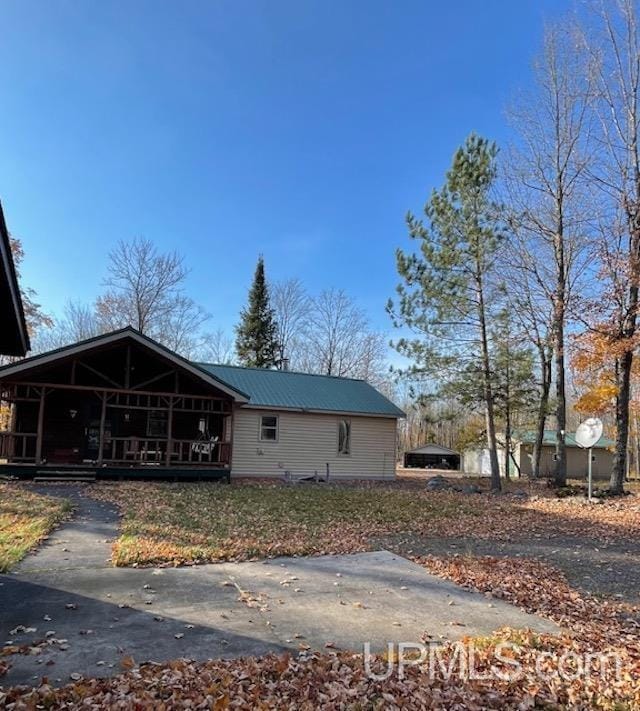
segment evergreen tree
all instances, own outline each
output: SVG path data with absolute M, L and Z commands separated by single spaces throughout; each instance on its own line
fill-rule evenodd
M 487 442 L 491 466 L 491 484 L 493 491 L 501 488 L 495 425 L 495 403 L 489 344 L 490 276 L 496 251 L 502 236 L 497 217 L 499 211 L 490 194 L 496 175 L 496 145 L 472 134 L 456 153 L 443 188 L 433 192 L 424 209 L 426 222 L 409 213 L 407 220 L 410 237 L 419 242 L 419 251 L 408 253 L 397 250 L 397 269 L 404 282 L 398 286 L 399 303 L 389 302 L 388 309 L 397 327 L 409 327 L 418 337 L 400 339 L 394 346 L 414 363 L 408 372 L 442 382 L 454 377 L 465 369 L 478 372 L 485 415 Z
M 274 311 L 271 307 L 268 287 L 266 282 L 263 257 L 259 256 L 252 285 L 249 292 L 248 305 L 242 310 L 240 323 L 236 327 L 236 349 L 239 360 L 244 365 L 252 367 L 267 368 L 276 367 L 279 363 L 279 355 L 280 349 L 277 339 L 277 323 L 274 315 Z

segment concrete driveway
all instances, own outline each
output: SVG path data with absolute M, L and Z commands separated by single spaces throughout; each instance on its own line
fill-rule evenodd
M 75 499 L 77 515 L 53 534 L 39 550 L 22 561 L 12 574 L 0 576 L 0 644 L 11 644 L 28 653 L 8 656 L 13 666 L 1 682 L 6 685 L 35 683 L 44 675 L 53 683 L 67 683 L 72 675 L 97 676 L 116 674 L 133 658 L 136 663 L 186 657 L 197 660 L 213 658 L 256 655 L 287 650 L 339 648 L 360 651 L 367 640 L 374 650 L 385 650 L 387 642 L 418 642 L 425 633 L 433 640 L 456 639 L 469 634 L 488 634 L 502 626 L 529 627 L 539 631 L 556 631 L 555 625 L 496 600 L 491 600 L 433 576 L 412 562 L 386 551 L 350 555 L 275 559 L 262 562 L 228 563 L 185 568 L 116 569 L 108 565 L 111 541 L 117 534 L 118 515 L 114 508 L 83 496 L 81 490 L 49 487 L 46 492 Z

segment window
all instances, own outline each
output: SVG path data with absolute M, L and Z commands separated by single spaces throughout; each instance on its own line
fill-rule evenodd
M 340 420 L 338 424 L 338 455 L 350 455 L 351 451 L 350 441 L 351 435 L 351 424 L 349 420 Z
M 278 437 L 278 416 L 262 416 L 260 420 L 260 441 L 277 441 Z
M 163 438 L 167 436 L 168 422 L 168 415 L 167 411 L 157 410 L 148 412 L 147 429 L 147 437 L 156 437 Z

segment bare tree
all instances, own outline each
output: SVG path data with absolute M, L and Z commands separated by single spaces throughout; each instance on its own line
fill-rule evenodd
M 384 359 L 386 348 L 384 336 L 376 333 L 371 329 L 366 315 L 343 290 L 331 289 L 322 292 L 312 300 L 308 331 L 304 346 L 303 365 L 306 371 L 340 376 L 360 377 L 374 382 L 384 371 Z
M 104 283 L 108 290 L 96 300 L 96 317 L 100 330 L 106 331 L 130 325 L 173 349 L 186 354 L 194 347 L 194 336 L 209 317 L 206 312 L 182 292 L 188 272 L 183 259 L 177 252 L 160 253 L 151 241 L 141 238 L 136 238 L 129 242 L 122 241 L 109 253 L 108 275 Z
M 300 363 L 302 345 L 305 340 L 312 303 L 301 281 L 296 278 L 273 283 L 270 288 L 271 303 L 274 310 L 277 323 L 277 332 L 276 337 L 281 349 L 281 358 L 288 358 L 293 367 L 298 368 Z
M 617 0 L 611 3 L 600 0 L 594 4 L 595 27 L 589 26 L 583 33 L 584 49 L 595 70 L 597 94 L 594 108 L 598 129 L 599 160 L 591 176 L 599 187 L 606 205 L 600 220 L 601 229 L 598 250 L 601 265 L 600 276 L 606 283 L 600 303 L 595 306 L 603 317 L 598 326 L 610 340 L 616 373 L 616 446 L 610 486 L 613 493 L 622 493 L 626 472 L 632 373 L 634 350 L 639 343 L 638 320 L 640 272 L 640 41 L 636 3 L 632 0 Z
M 202 338 L 196 354 L 197 359 L 203 362 L 219 364 L 235 364 L 235 347 L 234 340 L 230 337 L 220 328 L 212 333 L 206 333 Z
M 183 294 L 174 294 L 171 310 L 168 315 L 154 330 L 154 335 L 156 339 L 172 350 L 188 358 L 192 357 L 198 349 L 200 340 L 200 328 L 209 318 L 209 314 L 189 297 Z
M 509 222 L 513 235 L 508 257 L 510 297 L 516 315 L 537 351 L 540 370 L 540 397 L 533 471 L 537 473 L 548 404 L 551 376 L 549 360 L 553 352 L 553 378 L 555 382 L 555 409 L 556 443 L 555 481 L 559 485 L 565 485 L 567 475 L 565 437 L 567 417 L 565 345 L 569 306 L 579 278 L 584 270 L 586 215 L 583 185 L 589 162 L 589 109 L 592 93 L 589 75 L 575 50 L 576 32 L 564 25 L 547 30 L 542 55 L 536 65 L 536 85 L 533 94 L 523 97 L 510 114 L 518 136 L 506 165 L 506 179 Z
M 550 395 L 552 380 L 553 342 L 553 328 L 554 310 L 543 275 L 539 267 L 543 264 L 535 250 L 531 251 L 532 244 L 517 229 L 513 232 L 511 243 L 503 254 L 504 268 L 502 272 L 511 287 L 507 289 L 507 301 L 515 320 L 517 329 L 522 338 L 532 344 L 536 353 L 538 372 L 538 402 L 532 458 L 532 478 L 538 478 L 540 474 L 540 465 L 544 433 L 550 406 Z
M 34 351 L 41 352 L 91 338 L 97 335 L 101 332 L 95 313 L 91 307 L 78 301 L 68 301 L 65 306 L 62 317 L 56 320 L 53 327 L 40 333 L 34 342 Z

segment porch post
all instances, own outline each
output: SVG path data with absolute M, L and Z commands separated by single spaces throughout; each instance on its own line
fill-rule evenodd
M 173 411 L 174 397 L 169 395 L 169 404 L 167 422 L 167 438 L 166 461 L 166 466 L 171 466 L 172 442 L 173 440 L 172 435 Z
M 41 462 L 42 456 L 43 430 L 44 415 L 45 403 L 46 389 L 43 385 L 40 392 L 40 398 L 38 415 L 36 444 L 35 457 L 35 463 L 38 464 Z
M 233 447 L 233 434 L 234 416 L 235 402 L 231 403 L 230 413 L 227 419 L 226 426 L 228 430 L 227 435 L 229 447 L 228 467 L 230 471 L 232 467 Z
M 124 383 L 125 389 L 130 389 L 130 384 L 131 362 L 131 349 L 130 345 L 127 345 L 126 353 L 125 372 Z
M 98 464 L 102 466 L 103 460 L 103 456 L 105 433 L 106 412 L 107 396 L 106 392 L 102 392 L 101 397 L 102 401 L 99 434 Z

